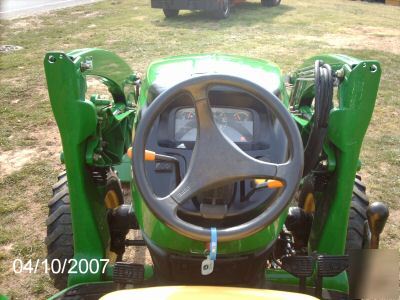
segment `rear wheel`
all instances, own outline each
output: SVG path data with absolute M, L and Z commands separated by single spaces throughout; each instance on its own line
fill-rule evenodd
M 229 17 L 230 16 L 231 8 L 230 0 L 224 0 L 220 1 L 220 4 L 218 8 L 213 14 L 215 18 L 220 19 L 225 19 Z
M 49 203 L 49 214 L 46 221 L 47 229 L 47 235 L 45 242 L 47 249 L 47 259 L 50 265 L 55 261 L 62 263 L 73 258 L 74 254 L 73 234 L 71 213 L 69 192 L 66 172 L 62 172 L 58 177 L 58 181 L 53 187 L 53 196 Z M 106 208 L 115 208 L 123 203 L 123 197 L 118 177 L 111 171 L 107 178 L 105 200 L 104 198 Z M 67 288 L 68 272 L 63 272 L 54 273 L 50 271 L 50 276 L 54 281 L 54 286 L 59 289 Z M 121 259 L 121 256 L 109 251 L 108 256 L 110 260 Z M 65 270 L 70 269 L 67 263 Z
M 281 0 L 261 0 L 261 4 L 262 6 L 267 7 L 278 6 L 281 2 Z
M 166 18 L 172 18 L 178 16 L 179 12 L 179 10 L 175 9 L 163 9 L 164 14 Z

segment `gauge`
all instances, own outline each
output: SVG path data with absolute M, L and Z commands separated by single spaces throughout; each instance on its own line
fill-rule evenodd
M 213 107 L 212 110 L 215 123 L 222 133 L 234 142 L 249 142 L 253 141 L 253 114 L 250 110 L 231 108 Z M 197 127 L 196 116 L 194 108 L 184 108 L 177 110 L 175 116 L 175 141 L 196 141 Z
M 252 116 L 250 112 L 248 111 L 237 111 L 239 112 L 235 112 L 233 116 L 234 116 L 235 120 L 240 121 L 247 121 L 252 120 Z
M 220 123 L 226 123 L 228 121 L 228 117 L 225 112 L 224 110 L 215 108 L 211 110 L 213 110 L 213 113 L 214 119 L 217 124 Z
M 191 120 L 195 118 L 195 115 L 193 111 L 187 111 L 184 116 L 186 120 Z

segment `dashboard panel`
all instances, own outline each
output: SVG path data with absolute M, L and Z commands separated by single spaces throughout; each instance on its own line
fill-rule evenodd
M 241 91 L 229 89 L 214 89 L 209 92 L 209 99 L 215 122 L 219 129 L 241 149 L 250 156 L 259 160 L 280 163 L 284 162 L 288 159 L 287 146 L 287 141 L 282 127 L 271 111 L 255 97 Z M 169 104 L 153 125 L 146 143 L 146 148 L 157 153 L 173 156 L 178 160 L 182 177 L 186 174 L 196 142 L 197 130 L 197 123 L 194 105 L 190 95 L 183 93 L 175 96 L 174 101 Z M 163 197 L 173 190 L 176 186 L 174 167 L 166 163 L 147 163 L 146 168 L 146 174 L 156 195 Z M 250 179 L 234 185 L 234 202 L 238 205 L 246 205 L 247 201 L 242 204 L 241 200 L 252 188 Z M 264 192 L 257 192 L 252 198 L 251 203 L 257 199 L 264 197 Z M 188 201 L 185 207 L 189 210 L 196 210 L 194 202 Z
M 254 138 L 253 136 L 254 130 L 254 113 L 250 110 L 238 108 L 220 107 L 212 107 L 212 111 L 215 123 L 222 133 L 226 135 L 231 140 L 234 142 L 252 142 Z M 197 120 L 195 110 L 192 106 L 185 108 L 180 108 L 176 110 L 174 117 L 174 140 L 181 142 L 193 142 L 196 140 L 197 128 Z

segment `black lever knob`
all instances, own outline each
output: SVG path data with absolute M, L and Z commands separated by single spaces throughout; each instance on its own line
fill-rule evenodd
M 374 202 L 369 206 L 367 210 L 367 214 L 368 222 L 371 233 L 371 237 L 370 248 L 373 249 L 378 249 L 379 245 L 379 237 L 383 230 L 389 215 L 389 210 L 385 203 L 379 202 Z

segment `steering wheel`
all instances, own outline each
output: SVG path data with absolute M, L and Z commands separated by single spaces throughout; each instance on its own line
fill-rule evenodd
M 147 205 L 157 218 L 175 231 L 189 238 L 202 241 L 210 241 L 211 229 L 192 224 L 180 218 L 177 213 L 178 207 L 200 192 L 219 187 L 232 182 L 252 178 L 261 178 L 278 180 L 284 183 L 277 196 L 267 203 L 262 212 L 252 219 L 233 227 L 218 229 L 218 240 L 223 242 L 240 239 L 251 235 L 261 230 L 272 223 L 288 205 L 298 187 L 303 172 L 303 150 L 302 141 L 297 126 L 289 113 L 277 97 L 262 87 L 243 78 L 227 75 L 212 74 L 198 76 L 182 82 L 161 93 L 145 110 L 136 129 L 133 145 L 134 153 L 132 158 L 134 178 L 138 189 Z M 256 97 L 279 121 L 287 138 L 289 154 L 286 162 L 280 164 L 261 161 L 250 156 L 243 151 L 234 143 L 221 133 L 214 121 L 208 95 L 210 88 L 216 85 L 233 87 L 238 88 Z M 197 138 L 186 174 L 179 185 L 168 195 L 164 197 L 159 197 L 155 195 L 145 175 L 145 150 L 147 138 L 156 119 L 178 95 L 186 92 L 193 101 L 197 118 Z

